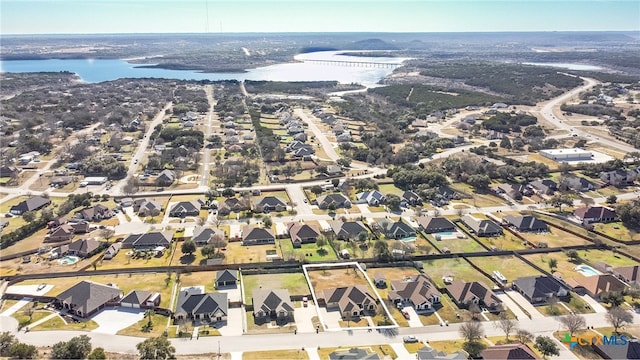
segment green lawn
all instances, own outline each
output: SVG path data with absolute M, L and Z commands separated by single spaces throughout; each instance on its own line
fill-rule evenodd
M 157 314 L 153 314 L 151 320 L 153 325 L 151 330 L 147 331 L 143 331 L 143 327 L 148 324 L 149 319 L 146 317 L 141 320 L 137 323 L 132 325 L 117 332 L 118 335 L 142 337 L 154 337 L 161 336 L 165 330 L 169 319 L 165 316 Z
M 514 235 L 506 231 L 503 235 L 495 237 L 478 237 L 477 240 L 486 246 L 490 248 L 494 247 L 499 250 L 520 250 L 529 248 L 529 246 L 523 241 L 518 238 Z
M 620 267 L 624 266 L 637 265 L 635 261 L 625 256 L 618 254 L 613 251 L 609 250 L 596 250 L 593 249 L 589 250 L 579 250 L 577 251 L 580 258 L 590 262 L 591 263 L 603 262 L 608 264 L 614 267 Z
M 473 239 L 468 237 L 465 239 L 448 239 L 439 241 L 434 239 L 431 235 L 426 235 L 430 237 L 431 243 L 435 245 L 442 253 L 446 247 L 452 253 L 484 252 L 486 249 Z
M 612 222 L 614 223 L 600 224 L 595 224 L 595 230 L 617 239 L 624 241 L 640 240 L 640 233 L 633 229 L 629 229 L 621 222 Z
M 379 184 L 379 191 L 385 195 L 390 194 L 394 194 L 400 196 L 404 193 L 404 191 L 398 188 L 393 184 L 392 183 L 390 184 Z
M 491 275 L 495 270 L 499 271 L 510 281 L 521 277 L 528 276 L 543 275 L 539 271 L 523 262 L 523 261 L 513 256 L 501 256 L 495 257 L 481 257 L 471 258 L 470 261 L 485 271 L 486 273 Z
M 33 331 L 64 330 L 92 331 L 98 327 L 98 324 L 92 320 L 88 320 L 85 322 L 78 322 L 66 323 L 59 315 L 45 322 L 29 329 Z
M 576 245 L 584 245 L 591 244 L 591 242 L 583 238 L 554 227 L 549 227 L 549 232 L 545 233 L 521 233 L 521 235 L 534 244 L 545 243 L 550 247 L 562 247 Z
M 385 359 L 387 355 L 392 359 L 396 359 L 398 356 L 390 345 L 383 345 L 360 346 L 334 347 L 327 347 L 319 348 L 318 351 L 319 358 L 322 360 L 328 360 L 330 354 L 336 351 L 345 352 L 352 348 L 359 348 L 364 349 L 370 354 L 374 352 L 378 354 L 381 359 Z
M 242 285 L 244 288 L 245 303 L 251 304 L 253 290 L 257 288 L 272 289 L 285 289 L 289 290 L 290 295 L 309 295 L 310 291 L 304 275 L 301 273 L 285 273 L 283 274 L 246 275 L 242 277 Z
M 308 353 L 302 349 L 295 350 L 280 350 L 260 351 L 242 352 L 242 360 L 253 360 L 276 359 L 285 359 L 308 360 L 309 358 Z
M 311 243 L 307 244 L 302 244 L 300 248 L 294 248 L 290 239 L 278 239 L 277 243 L 285 260 L 292 258 L 302 260 L 300 261 L 315 262 L 320 262 L 336 260 L 337 256 L 333 248 L 329 245 L 323 247 L 324 251 L 320 251 L 316 244 Z

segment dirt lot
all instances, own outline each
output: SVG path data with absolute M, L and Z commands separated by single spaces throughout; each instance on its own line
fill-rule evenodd
M 318 293 L 326 289 L 354 285 L 368 285 L 368 282 L 360 271 L 354 267 L 347 268 L 326 270 L 313 270 L 308 272 L 310 280 L 315 292 Z

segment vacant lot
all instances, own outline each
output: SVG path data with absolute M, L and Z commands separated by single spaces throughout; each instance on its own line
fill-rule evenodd
M 214 284 L 216 276 L 216 271 L 205 271 L 203 272 L 198 272 L 184 273 L 180 274 L 180 287 L 203 286 L 205 287 L 205 291 L 210 292 L 215 292 L 215 288 Z
M 496 270 L 501 272 L 507 279 L 509 281 L 522 277 L 528 276 L 543 275 L 535 269 L 514 256 L 501 256 L 497 257 L 482 257 L 472 258 L 469 260 L 489 274 Z
M 262 262 L 267 261 L 267 254 L 272 252 L 277 255 L 282 256 L 279 247 L 274 244 L 256 245 L 245 246 L 240 242 L 230 242 L 227 246 L 225 262 L 230 263 Z
M 607 250 L 595 250 L 579 250 L 577 251 L 580 258 L 590 262 L 591 263 L 603 262 L 608 264 L 614 267 L 620 267 L 624 266 L 637 265 L 637 262 L 625 256 L 619 254 L 613 251 Z M 637 244 L 634 248 L 640 248 Z
M 640 233 L 633 229 L 628 228 L 621 222 L 613 222 L 615 223 L 601 224 L 595 224 L 595 230 L 603 233 L 617 239 L 625 241 L 640 240 Z
M 309 358 L 308 354 L 306 351 L 298 349 L 299 350 L 282 350 L 262 351 L 242 352 L 242 360 L 253 360 L 276 359 L 291 359 L 308 360 Z
M 121 249 L 116 256 L 109 260 L 103 260 L 99 261 L 97 269 L 99 270 L 112 269 L 118 269 L 130 267 L 148 267 L 165 266 L 169 265 L 172 258 L 173 251 L 175 251 L 176 245 L 174 242 L 171 249 L 167 250 L 162 255 L 158 256 L 154 254 L 147 258 L 142 257 L 136 258 L 133 257 L 134 252 L 130 249 Z
M 554 270 L 561 274 L 563 279 L 566 279 L 578 277 L 582 277 L 582 275 L 574 270 L 574 269 L 577 264 L 571 263 L 568 259 L 565 254 L 561 252 L 556 253 L 542 254 L 530 254 L 523 257 L 540 267 L 548 271 L 552 271 L 549 265 L 550 259 L 555 259 L 557 262 L 557 266 Z
M 545 233 L 521 233 L 521 235 L 537 246 L 538 243 L 546 243 L 550 247 L 562 247 L 576 245 L 582 245 L 591 244 L 591 242 L 583 238 L 554 227 L 549 227 L 549 232 Z
M 486 246 L 490 248 L 495 248 L 499 250 L 520 250 L 529 248 L 528 244 L 507 231 L 503 235 L 495 237 L 478 237 L 477 240 Z
M 487 251 L 477 242 L 471 238 L 468 237 L 464 239 L 455 239 L 435 240 L 434 241 L 432 237 L 431 243 L 433 243 L 442 253 L 446 253 L 446 248 L 452 253 L 459 253 L 480 252 Z
M 282 251 L 283 257 L 286 260 L 293 258 L 301 261 L 316 262 L 322 262 L 336 260 L 337 256 L 333 248 L 329 245 L 324 246 L 322 250 L 319 249 L 316 244 L 311 243 L 309 244 L 304 244 L 299 248 L 294 248 L 290 239 L 279 239 L 277 242 Z
M 484 276 L 470 265 L 468 262 L 460 258 L 453 259 L 445 259 L 422 261 L 424 273 L 428 274 L 435 283 L 438 288 L 443 288 L 445 285 L 442 279 L 445 276 L 451 276 L 455 279 L 467 281 L 477 281 L 482 283 L 486 286 L 492 286 L 493 282 Z
M 321 360 L 328 360 L 330 354 L 336 351 L 347 352 L 351 348 L 359 348 L 364 349 L 370 354 L 377 353 L 382 360 L 388 356 L 392 359 L 396 359 L 398 357 L 394 350 L 388 345 L 372 345 L 370 346 L 336 347 L 324 347 L 318 350 L 318 355 Z
M 253 291 L 255 289 L 261 288 L 268 289 L 285 289 L 289 290 L 290 295 L 309 295 L 310 291 L 304 275 L 301 273 L 286 273 L 282 274 L 272 274 L 252 275 L 242 276 L 242 284 L 244 291 L 245 303 L 251 304 Z
M 385 288 L 377 288 L 378 292 L 383 299 L 386 299 L 388 291 L 391 290 L 391 282 L 396 281 L 403 280 L 405 277 L 417 275 L 419 274 L 418 270 L 412 267 L 386 267 L 384 268 L 370 268 L 367 270 L 367 274 L 372 281 L 376 275 L 376 274 L 380 274 L 386 279 L 387 283 Z
M 323 270 L 312 270 L 308 271 L 309 278 L 316 294 L 320 294 L 323 290 L 333 288 L 355 285 L 363 285 L 367 286 L 369 285 L 363 274 L 355 267 L 346 267 L 346 268 Z

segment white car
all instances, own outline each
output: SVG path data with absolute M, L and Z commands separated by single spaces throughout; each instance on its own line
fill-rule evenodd
M 403 337 L 403 342 L 406 343 L 415 343 L 419 342 L 418 338 L 416 336 L 411 335 Z

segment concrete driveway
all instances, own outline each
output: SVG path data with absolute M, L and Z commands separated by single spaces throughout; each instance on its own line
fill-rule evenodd
M 144 318 L 144 310 L 120 307 L 112 309 L 105 309 L 94 315 L 91 319 L 97 323 L 100 326 L 91 332 L 97 333 L 115 334 L 120 330 L 135 324 Z
M 508 295 L 504 293 L 496 292 L 496 296 L 501 300 L 503 304 L 513 312 L 517 319 L 525 319 L 529 317 L 522 311 L 522 310 Z
M 408 324 L 409 322 L 409 327 L 422 327 L 423 325 L 418 315 L 413 307 L 409 306 L 402 308 L 402 311 L 406 311 L 409 315 Z
M 545 318 L 526 298 L 517 292 L 512 290 L 507 290 L 509 291 L 505 291 L 513 300 L 515 302 L 519 305 L 531 315 L 531 319 L 540 319 Z
M 245 314 L 242 308 L 228 308 L 229 313 L 227 319 L 227 325 L 224 326 L 218 329 L 222 336 L 238 336 L 243 334 L 243 324 L 244 322 L 242 318 Z
M 585 294 L 580 296 L 585 302 L 587 304 L 597 313 L 607 313 L 607 309 L 605 308 L 597 301 L 590 296 Z
M 339 311 L 333 311 L 329 312 L 323 307 L 319 307 L 319 314 L 318 314 L 326 329 L 338 330 L 341 329 L 339 323 L 342 319 Z
M 32 299 L 30 298 L 23 298 L 17 302 L 12 306 L 0 314 L 0 316 L 4 316 L 9 317 L 19 310 L 23 307 L 30 303 Z
M 298 333 L 311 333 L 316 331 L 314 326 L 312 322 L 312 318 L 317 315 L 315 307 L 311 304 L 307 307 L 303 307 L 295 308 L 294 314 Z

